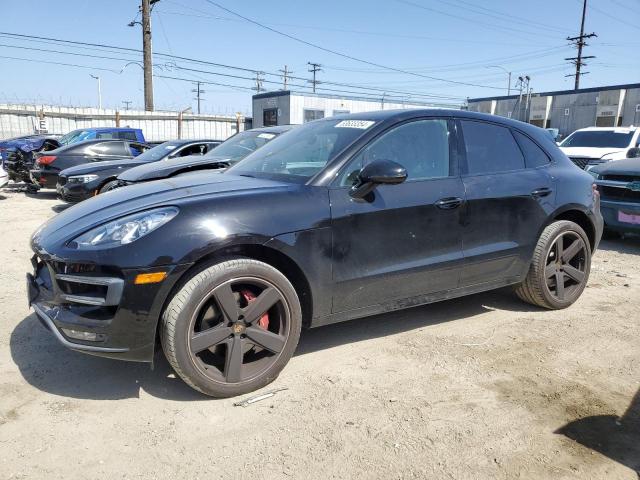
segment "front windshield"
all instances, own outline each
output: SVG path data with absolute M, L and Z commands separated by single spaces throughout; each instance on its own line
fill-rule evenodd
M 328 119 L 308 123 L 293 130 L 271 142 L 226 171 L 231 174 L 282 179 L 297 182 L 304 182 L 319 172 L 343 150 L 355 141 L 369 128 L 374 125 L 374 121 L 360 120 L 336 120 Z
M 171 154 L 171 153 L 182 144 L 179 142 L 165 142 L 148 150 L 136 157 L 136 161 L 151 162 L 157 161 L 166 157 Z
M 232 164 L 244 158 L 251 153 L 258 149 L 277 136 L 277 133 L 253 131 L 249 130 L 237 134 L 227 140 L 210 152 L 207 156 L 216 157 L 224 157 L 230 160 Z
M 592 130 L 576 131 L 564 140 L 560 145 L 562 147 L 580 147 L 603 148 L 624 148 L 628 147 L 632 140 L 634 133 L 633 131 L 625 130 Z
M 85 140 L 91 135 L 91 131 L 81 130 L 74 130 L 64 135 L 57 140 L 62 145 L 67 145 Z

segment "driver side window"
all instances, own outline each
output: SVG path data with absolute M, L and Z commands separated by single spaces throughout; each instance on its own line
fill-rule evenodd
M 407 181 L 447 177 L 450 175 L 449 137 L 447 121 L 443 119 L 429 119 L 416 121 L 400 125 L 385 133 L 363 149 L 351 162 L 341 179 L 340 186 L 352 186 L 357 179 L 358 172 L 366 165 L 376 160 L 391 160 L 403 166 L 407 171 Z

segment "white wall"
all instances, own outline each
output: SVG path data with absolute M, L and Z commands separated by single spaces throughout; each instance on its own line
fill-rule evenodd
M 36 133 L 40 125 L 41 119 L 45 121 L 46 133 L 63 134 L 76 129 L 94 127 L 115 127 L 117 111 L 108 109 L 0 104 L 0 139 Z M 147 141 L 171 140 L 178 138 L 178 122 L 179 112 L 150 112 L 129 110 L 119 112 L 120 127 L 141 128 Z M 235 116 L 222 116 L 183 114 L 181 138 L 194 139 L 204 138 L 224 140 L 237 132 L 239 124 L 241 132 L 244 129 L 244 120 L 241 116 L 239 121 Z
M 423 108 L 428 106 L 424 104 L 395 103 L 389 102 L 360 100 L 309 96 L 298 95 L 292 94 L 290 108 L 291 116 L 290 120 L 291 124 L 302 124 L 304 116 L 304 109 L 313 109 L 324 110 L 324 114 L 325 118 L 334 115 L 334 110 L 347 110 L 351 113 L 357 113 L 370 111 L 400 109 Z

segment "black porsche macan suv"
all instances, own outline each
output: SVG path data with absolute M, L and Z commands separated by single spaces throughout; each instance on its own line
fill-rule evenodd
M 29 301 L 40 319 L 64 345 L 76 350 L 127 360 L 152 361 L 158 337 L 173 369 L 192 387 L 212 396 L 232 396 L 256 389 L 273 381 L 295 351 L 302 326 L 312 327 L 512 285 L 526 302 L 552 309 L 568 307 L 582 294 L 589 276 L 592 253 L 599 243 L 603 224 L 592 176 L 573 165 L 542 129 L 510 120 L 466 111 L 430 109 L 374 112 L 336 117 L 308 123 L 272 141 L 223 173 L 208 172 L 130 186 L 90 199 L 57 215 L 32 235 L 34 275 L 28 274 Z

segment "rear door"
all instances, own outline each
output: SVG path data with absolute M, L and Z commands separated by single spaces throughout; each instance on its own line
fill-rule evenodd
M 403 299 L 416 298 L 415 303 L 421 303 L 422 296 L 457 288 L 463 263 L 462 248 L 462 229 L 460 213 L 464 198 L 464 189 L 458 173 L 455 146 L 450 140 L 453 123 L 443 119 L 432 118 L 411 121 L 393 127 L 374 140 L 357 154 L 338 179 L 338 184 L 330 189 L 333 241 L 333 275 L 335 285 L 333 311 L 337 313 Z M 404 183 L 397 185 L 380 185 L 376 187 L 370 200 L 354 199 L 349 196 L 349 190 L 359 170 L 368 163 L 383 159 L 396 161 L 407 169 L 408 177 Z
M 464 235 L 463 239 L 465 263 L 461 278 L 461 287 L 491 283 L 499 284 L 512 281 L 526 273 L 539 234 L 553 206 L 554 195 L 552 178 L 548 171 L 549 159 L 533 140 L 521 132 L 513 132 L 510 128 L 490 122 L 464 119 L 458 121 L 461 133 L 463 160 L 463 181 L 467 200 L 463 209 Z M 519 143 L 514 135 L 521 137 Z M 526 161 L 524 152 L 528 152 Z

